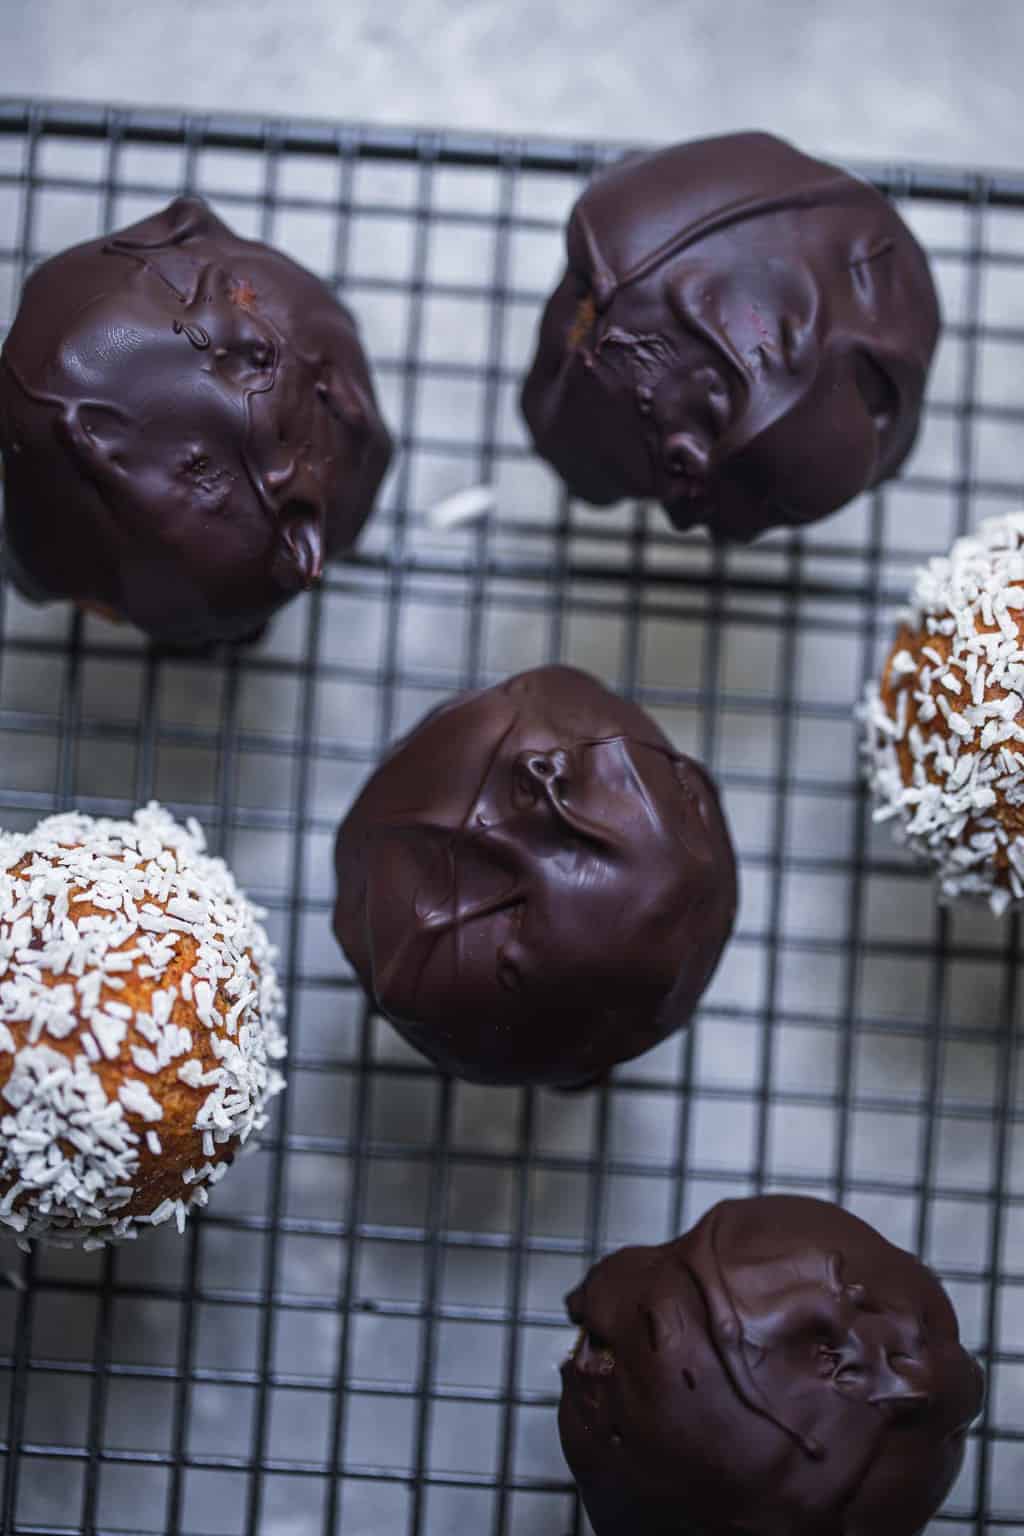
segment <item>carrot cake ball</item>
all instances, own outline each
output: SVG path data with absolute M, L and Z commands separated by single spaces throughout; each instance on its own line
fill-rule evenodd
M 77 1239 L 90 1248 L 173 1218 L 182 1230 L 191 1205 L 203 1205 L 237 1152 L 265 1122 L 266 1103 L 284 1084 L 274 1063 L 283 1056 L 282 1001 L 266 931 L 222 860 L 207 856 L 198 823 L 182 826 L 153 802 L 130 820 L 96 819 L 76 811 L 47 818 L 28 834 L 0 833 L 0 1222 L 25 1238 Z
M 943 900 L 969 895 L 984 896 L 997 916 L 1024 892 L 1024 512 L 984 520 L 974 534 L 956 540 L 948 556 L 932 559 L 915 573 L 910 605 L 878 682 L 870 686 L 864 708 L 868 776 L 876 803 L 875 820 L 893 820 L 897 837 L 936 868 Z

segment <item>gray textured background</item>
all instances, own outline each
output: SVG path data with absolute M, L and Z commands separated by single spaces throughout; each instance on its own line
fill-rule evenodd
M 754 126 L 770 128 L 839 155 L 915 158 L 1016 167 L 1024 158 L 1024 117 L 1018 107 L 1024 48 L 1024 5 L 1015 0 L 859 0 L 854 4 L 789 0 L 424 0 L 306 0 L 292 8 L 277 0 L 137 0 L 0 0 L 0 84 L 7 91 L 207 108 L 299 113 L 398 122 L 648 139 Z

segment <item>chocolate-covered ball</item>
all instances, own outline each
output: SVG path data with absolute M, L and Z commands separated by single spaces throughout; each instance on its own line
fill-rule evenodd
M 981 1408 L 982 1369 L 960 1344 L 956 1315 L 933 1271 L 841 1207 L 810 1198 L 776 1195 L 720 1202 L 687 1234 L 662 1246 L 625 1248 L 597 1264 L 566 1304 L 581 1337 L 564 1367 L 559 1423 L 562 1445 L 597 1536 L 678 1536 L 681 1531 L 724 1536 L 916 1536 L 943 1501 L 961 1465 L 967 1428 Z
M 581 499 L 601 505 L 629 496 L 657 498 L 680 530 L 703 522 L 715 537 L 746 540 L 771 527 L 816 521 L 897 472 L 912 446 L 939 327 L 939 305 L 924 253 L 892 205 L 872 186 L 765 133 L 736 133 L 627 159 L 591 182 L 573 209 L 567 232 L 567 272 L 548 303 L 521 403 L 537 448 Z
M 162 643 L 186 647 L 249 636 L 289 597 L 316 581 L 326 558 L 349 548 L 368 516 L 391 450 L 353 318 L 321 281 L 275 249 L 235 236 L 199 198 L 182 198 L 131 228 L 72 248 L 41 265 L 30 277 L 0 357 L 0 441 L 5 473 L 4 559 L 18 587 L 37 600 L 68 598 L 130 620 Z
M 527 671 L 494 687 L 462 695 L 433 712 L 391 751 L 360 794 L 337 834 L 335 932 L 369 996 L 408 1040 L 444 1070 L 476 1082 L 570 1084 L 585 1082 L 647 1049 L 687 1022 L 715 967 L 732 927 L 736 902 L 735 859 L 715 788 L 700 765 L 677 751 L 647 714 L 585 673 L 561 665 Z

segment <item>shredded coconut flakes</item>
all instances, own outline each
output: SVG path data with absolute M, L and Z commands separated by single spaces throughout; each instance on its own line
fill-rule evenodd
M 211 1163 L 213 1144 L 242 1146 L 265 1125 L 265 1104 L 284 1084 L 274 1063 L 283 1056 L 282 1003 L 261 912 L 246 901 L 223 861 L 208 856 L 198 822 L 184 828 L 154 802 L 125 822 L 72 812 L 47 818 L 28 834 L 0 833 L 0 1078 L 0 1222 L 25 1239 L 78 1237 L 89 1247 L 136 1237 L 136 1223 L 154 1225 L 173 1218 L 182 1231 L 190 1205 L 206 1203 L 207 1189 L 225 1174 L 228 1163 Z M 163 1106 L 146 1081 L 177 1061 L 176 1078 L 206 1093 L 192 1127 L 202 1135 L 205 1164 L 181 1170 L 182 1195 L 144 1214 L 123 1214 L 134 1198 L 141 1149 L 159 1156 Z M 193 1034 L 170 1020 L 177 993 L 173 984 L 159 985 L 185 936 L 194 942 L 197 956 L 180 981 L 182 998 L 193 1002 L 218 1062 L 211 1072 L 193 1055 Z M 144 1013 L 114 999 L 131 970 L 156 984 Z M 97 1068 L 103 1061 L 120 1061 L 117 1097 L 109 1098 Z M 78 1050 L 71 1055 L 46 1043 L 76 1034 Z M 121 1054 L 131 1026 L 146 1043 Z M 218 989 L 235 1003 L 225 1015 L 215 1005 Z M 87 903 L 101 914 L 75 915 Z
M 1024 728 L 1016 722 L 1024 706 L 1024 636 L 1018 628 L 1024 598 L 1024 511 L 984 520 L 973 535 L 956 540 L 948 556 L 933 559 L 915 572 L 909 609 L 902 618 L 909 631 L 946 638 L 950 649 L 946 658 L 931 644 L 922 645 L 917 663 L 904 644 L 889 663 L 889 694 L 897 713 L 888 712 L 879 681 L 870 684 L 861 708 L 867 774 L 875 802 L 875 821 L 892 821 L 895 836 L 937 868 L 942 899 L 984 896 L 997 917 L 1024 894 L 1024 837 L 999 821 L 1000 801 L 1009 808 L 1024 805 L 1024 771 L 1014 744 L 1024 742 Z M 898 747 L 904 740 L 912 762 L 912 780 L 905 780 Z M 916 705 L 917 721 L 907 726 L 908 698 Z M 986 700 L 986 690 L 998 690 L 996 698 Z

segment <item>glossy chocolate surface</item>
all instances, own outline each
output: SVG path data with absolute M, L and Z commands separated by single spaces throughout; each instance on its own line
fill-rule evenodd
M 916 1536 L 943 1501 L 962 1462 L 966 1429 L 981 1408 L 982 1369 L 960 1344 L 956 1315 L 937 1277 L 913 1256 L 889 1243 L 860 1219 L 830 1203 L 802 1197 L 773 1195 L 720 1203 L 680 1239 L 660 1246 L 624 1248 L 596 1265 L 566 1304 L 582 1335 L 564 1367 L 559 1424 L 563 1448 L 598 1536 L 679 1536 Z
M 765 133 L 736 133 L 628 159 L 594 179 L 575 205 L 567 231 L 567 270 L 547 306 L 521 404 L 538 449 L 580 498 L 601 505 L 629 496 L 659 499 L 679 529 L 705 523 L 714 537 L 746 540 L 773 526 L 815 521 L 897 472 L 914 442 L 927 374 L 939 331 L 938 301 L 924 253 L 890 202 L 870 185 Z
M 17 584 L 35 599 L 70 598 L 128 619 L 164 643 L 189 646 L 249 635 L 290 596 L 317 580 L 325 559 L 350 547 L 369 513 L 391 453 L 354 320 L 320 280 L 272 248 L 236 237 L 198 198 L 183 198 L 127 230 L 72 248 L 41 265 L 27 281 L 19 310 L 0 357 L 0 438 L 5 470 L 5 559 Z
M 394 748 L 368 782 L 338 832 L 335 931 L 368 994 L 413 1045 L 453 1075 L 489 1082 L 581 1083 L 642 1052 L 687 1022 L 731 932 L 736 902 L 736 863 L 716 792 L 702 767 L 676 751 L 648 715 L 581 671 L 553 665 L 520 674 L 495 687 L 463 695 L 435 711 Z

